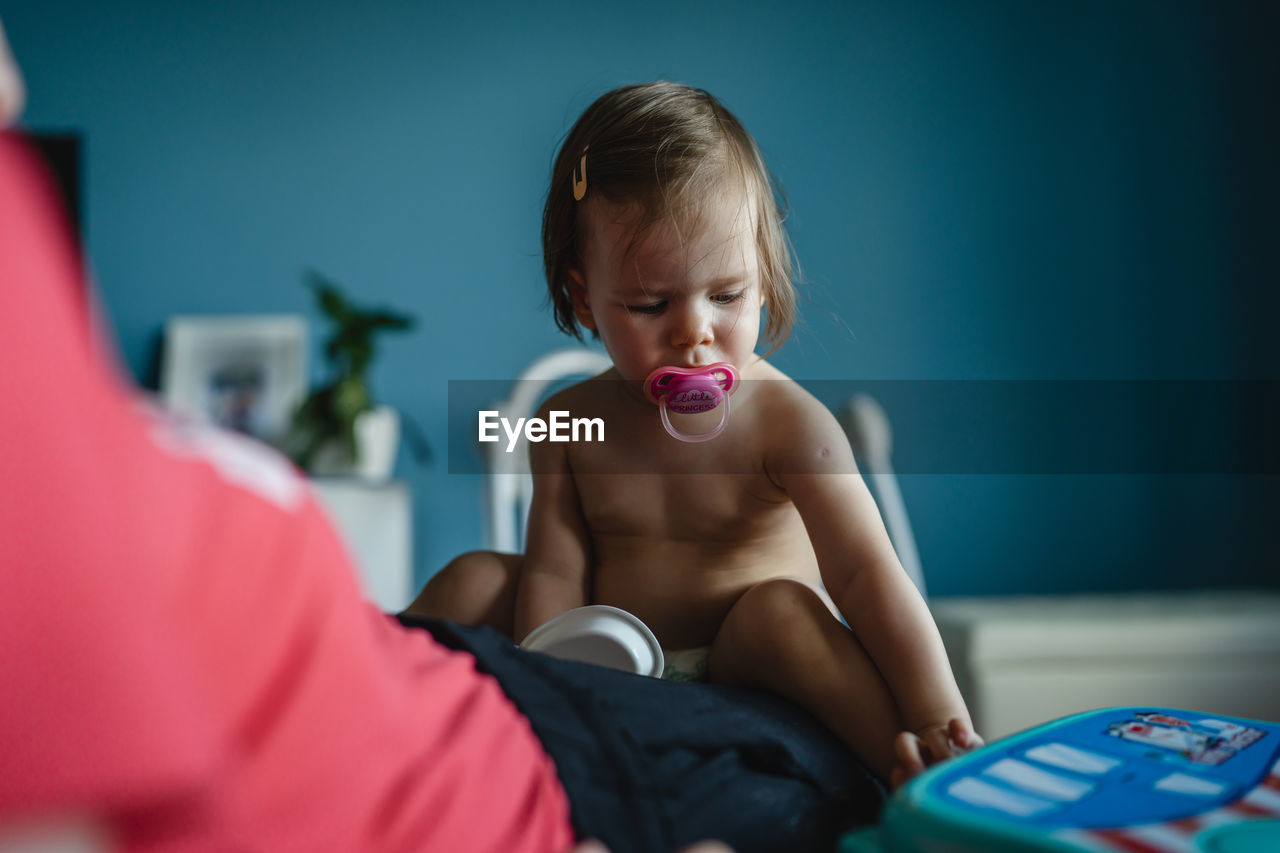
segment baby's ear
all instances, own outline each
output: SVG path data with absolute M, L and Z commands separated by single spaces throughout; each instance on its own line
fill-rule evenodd
M 573 267 L 568 270 L 569 281 L 568 286 L 568 292 L 575 315 L 579 323 L 585 328 L 592 331 L 596 331 L 596 324 L 590 306 L 589 294 L 584 277 L 580 269 Z

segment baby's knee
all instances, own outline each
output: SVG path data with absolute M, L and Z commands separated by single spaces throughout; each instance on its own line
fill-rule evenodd
M 808 583 L 792 578 L 776 578 L 759 583 L 747 590 L 733 608 L 756 629 L 771 635 L 790 634 L 797 624 L 797 620 L 827 615 L 827 607 L 820 592 Z
M 513 599 L 521 562 L 521 555 L 505 554 L 488 551 L 473 551 L 457 556 L 431 577 L 416 599 L 411 603 L 406 612 L 424 616 L 452 619 L 470 624 L 494 622 L 494 611 L 502 609 Z
M 799 580 L 780 578 L 762 582 L 749 589 L 734 606 L 726 623 L 732 633 L 732 643 L 753 658 L 778 658 L 779 665 L 798 648 L 806 648 L 816 632 L 823 630 L 822 622 L 832 622 L 834 618 L 819 592 L 808 584 Z
M 461 554 L 453 559 L 428 581 L 428 587 L 446 588 L 465 597 L 471 594 L 483 596 L 492 594 L 516 583 L 522 555 L 500 553 L 491 551 L 473 551 Z

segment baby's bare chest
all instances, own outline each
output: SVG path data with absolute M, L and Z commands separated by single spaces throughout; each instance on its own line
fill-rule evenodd
M 585 522 L 593 537 L 642 537 L 650 539 L 717 541 L 734 541 L 751 538 L 778 523 L 780 517 L 794 511 L 788 499 L 762 475 L 686 474 L 678 475 L 632 473 L 623 475 L 582 475 L 575 478 Z
M 734 413 L 725 430 L 713 440 L 694 443 L 679 441 L 664 432 L 655 408 L 627 413 L 599 409 L 607 426 L 604 442 L 573 445 L 568 459 L 588 531 L 595 543 L 628 539 L 638 551 L 650 544 L 692 543 L 712 546 L 724 551 L 755 546 L 782 530 L 789 537 L 800 520 L 787 494 L 769 475 L 767 462 L 776 443 L 777 431 L 764 421 L 761 406 L 748 406 Z M 706 432 L 707 424 L 684 425 L 690 433 Z

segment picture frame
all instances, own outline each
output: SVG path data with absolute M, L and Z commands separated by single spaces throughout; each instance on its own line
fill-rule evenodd
M 181 415 L 200 419 L 278 445 L 288 430 L 294 412 L 307 393 L 308 325 L 303 315 L 246 315 L 202 316 L 192 315 L 170 317 L 165 326 L 160 382 L 160 397 L 168 409 Z

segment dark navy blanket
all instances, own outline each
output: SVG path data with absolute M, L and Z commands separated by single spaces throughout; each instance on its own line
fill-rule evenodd
M 877 820 L 886 793 L 842 743 L 805 711 L 780 698 L 757 691 L 717 685 L 667 682 L 521 650 L 496 631 L 404 616 L 403 624 L 428 630 L 442 645 L 473 654 L 479 670 L 493 675 L 541 739 L 569 796 L 573 825 L 580 838 L 598 837 L 615 853 L 668 853 L 700 839 L 720 839 L 738 851 L 833 851 L 841 834 Z

